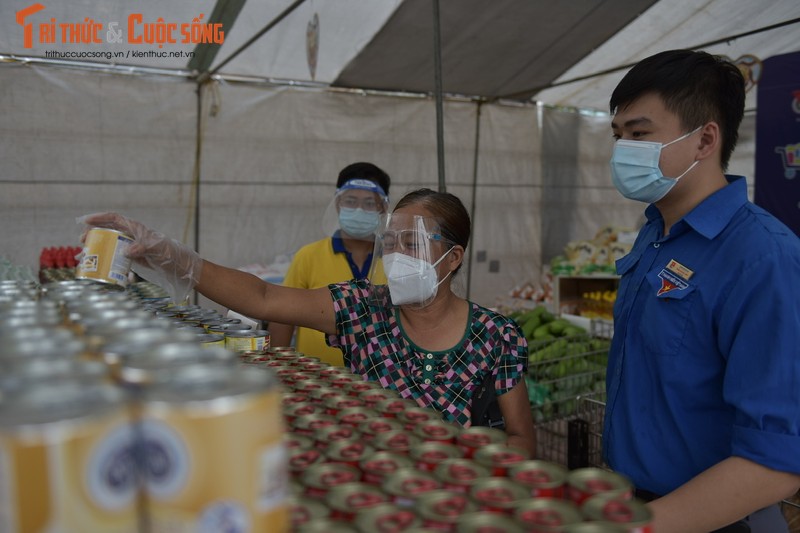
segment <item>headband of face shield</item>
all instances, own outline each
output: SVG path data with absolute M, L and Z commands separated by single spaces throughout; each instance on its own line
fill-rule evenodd
M 323 217 L 323 230 L 327 236 L 332 236 L 339 232 L 344 237 L 359 239 L 372 240 L 381 223 L 381 216 L 388 211 L 388 197 L 382 188 L 374 182 L 364 179 L 351 179 L 344 183 L 336 192 Z
M 393 213 L 385 217 L 386 222 L 376 236 L 371 271 L 370 280 L 380 279 L 377 269 L 382 269 L 387 281 L 388 295 L 377 289 L 374 293 L 377 299 L 395 305 L 406 305 L 416 307 L 425 307 L 435 299 L 439 286 L 450 274 L 449 272 L 440 280 L 436 268 L 454 247 L 441 234 L 438 223 L 433 218 L 401 213 Z

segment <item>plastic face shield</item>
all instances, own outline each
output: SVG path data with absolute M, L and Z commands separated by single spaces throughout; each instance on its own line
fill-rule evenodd
M 432 218 L 400 213 L 393 213 L 385 217 L 385 221 L 375 240 L 370 280 L 377 280 L 376 271 L 381 268 L 388 281 L 388 285 L 380 287 L 373 285 L 376 303 L 424 307 L 435 298 L 440 281 L 435 267 L 451 246 L 442 236 L 438 222 Z
M 357 239 L 373 240 L 375 234 L 381 227 L 382 217 L 388 210 L 388 198 L 380 186 L 369 180 L 357 179 L 351 179 L 339 188 L 327 208 L 323 217 L 323 230 L 326 235 L 333 236 L 338 230 L 342 237 Z

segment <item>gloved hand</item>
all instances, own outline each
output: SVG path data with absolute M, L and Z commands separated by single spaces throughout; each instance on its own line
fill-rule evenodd
M 175 303 L 183 302 L 199 280 L 203 260 L 195 251 L 178 241 L 153 230 L 138 222 L 127 218 L 119 214 L 106 212 L 85 215 L 76 219 L 77 223 L 87 225 L 81 236 L 81 242 L 85 241 L 86 233 L 93 227 L 112 229 L 122 232 L 133 238 L 133 243 L 127 248 L 126 255 L 132 259 L 132 270 L 143 278 L 160 286 L 168 292 Z

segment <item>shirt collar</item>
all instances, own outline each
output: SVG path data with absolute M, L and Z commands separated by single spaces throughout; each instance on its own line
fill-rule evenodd
M 713 239 L 726 227 L 738 209 L 748 201 L 747 192 L 747 185 L 744 176 L 726 175 L 728 185 L 710 195 L 681 219 L 696 231 L 708 239 Z M 645 216 L 651 222 L 662 217 L 655 205 L 650 204 L 645 211 Z
M 339 230 L 337 230 L 332 237 L 332 248 L 335 253 L 347 253 L 344 243 Z

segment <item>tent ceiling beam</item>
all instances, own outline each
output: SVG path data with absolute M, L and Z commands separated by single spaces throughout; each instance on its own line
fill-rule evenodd
M 197 81 L 200 85 L 205 82 L 236 57 L 285 18 L 302 4 L 306 1 L 304 0 L 296 0 L 269 23 L 252 37 L 248 40 L 221 62 L 212 70 L 202 72 L 198 77 Z
M 229 34 L 246 0 L 218 0 L 208 22 L 210 24 L 221 24 L 226 36 Z M 201 43 L 196 46 L 194 51 L 194 55 L 188 64 L 188 68 L 193 71 L 202 72 L 207 71 L 213 62 L 220 48 L 221 44 L 213 43 Z
M 638 61 L 632 63 L 628 63 L 586 75 L 562 81 L 556 81 L 543 85 L 522 91 L 496 97 L 492 100 L 500 99 L 521 100 L 526 100 L 531 98 L 543 90 L 600 77 L 620 71 L 629 69 L 636 65 Z M 687 49 L 699 50 L 723 43 L 727 43 L 745 37 L 778 29 L 790 25 L 800 23 L 799 17 L 753 30 L 728 36 L 696 45 Z

